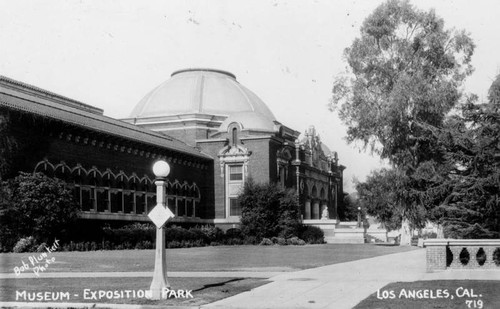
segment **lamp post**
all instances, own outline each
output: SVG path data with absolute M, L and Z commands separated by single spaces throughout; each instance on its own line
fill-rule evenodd
M 358 228 L 362 227 L 361 226 L 361 207 L 358 207 Z
M 156 194 L 157 204 L 148 215 L 156 226 L 156 241 L 155 264 L 152 283 L 150 287 L 151 299 L 162 299 L 164 289 L 170 289 L 170 285 L 167 280 L 166 254 L 165 247 L 165 233 L 164 226 L 167 221 L 175 215 L 166 206 L 165 198 L 166 188 L 166 183 L 165 181 L 170 172 L 170 167 L 166 161 L 157 161 L 153 166 L 153 172 L 156 176 L 155 183 L 157 187 Z

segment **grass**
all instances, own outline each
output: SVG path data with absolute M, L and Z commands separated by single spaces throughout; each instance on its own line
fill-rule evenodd
M 16 291 L 39 292 L 54 291 L 69 292 L 71 296 L 69 301 L 76 302 L 122 303 L 166 306 L 171 305 L 190 305 L 195 306 L 205 304 L 250 290 L 269 281 L 245 278 L 168 278 L 173 289 L 182 289 L 193 290 L 194 299 L 172 299 L 157 301 L 142 299 L 116 299 L 84 300 L 83 289 L 114 291 L 129 290 L 148 290 L 152 278 L 64 278 L 52 279 L 43 277 L 43 273 L 60 272 L 110 272 L 123 271 L 127 272 L 154 271 L 154 250 L 123 250 L 116 251 L 66 252 L 55 252 L 48 254 L 47 258 L 54 258 L 55 262 L 51 263 L 37 279 L 0 279 L 0 301 L 15 301 Z M 174 249 L 167 249 L 167 266 L 169 271 L 292 271 L 406 251 L 415 249 L 410 247 L 382 246 L 371 244 L 328 244 L 323 245 L 289 246 L 226 246 Z M 29 257 L 40 255 L 36 253 L 27 253 L 19 254 L 0 254 L 0 273 L 13 273 L 14 267 L 20 267 L 23 261 L 29 265 Z M 30 269 L 24 273 L 31 273 Z
M 192 290 L 192 298 L 172 298 L 157 301 L 135 297 L 113 298 L 109 299 L 105 296 L 99 298 L 97 293 L 97 299 L 92 299 L 92 293 L 83 291 L 89 289 L 94 292 L 99 290 L 106 291 L 121 291 L 134 290 L 137 294 L 138 290 L 148 290 L 151 283 L 151 278 L 79 278 L 47 279 L 41 278 L 31 279 L 8 279 L 0 280 L 0 302 L 29 301 L 20 295 L 16 301 L 16 290 L 20 293 L 24 291 L 28 293 L 44 292 L 59 292 L 68 293 L 68 297 L 64 297 L 64 302 L 104 303 L 125 304 L 159 305 L 164 306 L 172 305 L 197 306 L 209 303 L 253 289 L 268 282 L 264 280 L 237 278 L 168 278 L 173 290 Z
M 351 261 L 410 250 L 415 247 L 383 246 L 371 244 L 326 244 L 324 245 L 289 246 L 225 246 L 173 249 L 167 249 L 167 263 L 169 271 L 237 271 L 241 270 L 266 271 L 292 271 Z M 52 252 L 48 257 L 55 257 L 55 263 L 50 265 L 45 272 L 88 272 L 123 271 L 131 272 L 142 271 L 152 271 L 154 267 L 154 250 L 118 250 L 116 251 L 61 252 Z M 14 268 L 22 266 L 22 261 L 28 263 L 29 256 L 38 254 L 34 253 L 2 253 L 0 257 L 0 273 L 12 273 Z
M 358 304 L 354 309 L 383 308 L 391 309 L 402 308 L 408 309 L 417 308 L 499 308 L 500 304 L 500 281 L 462 280 L 442 280 L 440 281 L 430 281 L 402 282 L 390 283 Z M 429 290 L 427 297 L 409 297 L 409 293 L 419 291 Z M 394 295 L 394 298 L 379 299 L 391 294 Z

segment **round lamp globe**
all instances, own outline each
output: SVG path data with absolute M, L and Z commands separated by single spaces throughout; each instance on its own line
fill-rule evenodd
M 170 171 L 170 167 L 168 163 L 164 161 L 160 160 L 160 161 L 155 162 L 153 166 L 153 173 L 154 173 L 156 177 L 163 178 L 167 177 L 169 175 Z

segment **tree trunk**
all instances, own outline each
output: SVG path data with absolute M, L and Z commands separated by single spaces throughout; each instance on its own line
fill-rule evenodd
M 409 221 L 408 219 L 404 218 L 402 222 L 402 226 L 400 230 L 401 237 L 400 241 L 400 245 L 403 246 L 410 246 L 411 244 L 412 233 L 411 232 Z

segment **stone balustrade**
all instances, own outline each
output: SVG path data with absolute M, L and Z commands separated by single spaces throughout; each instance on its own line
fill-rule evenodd
M 447 239 L 427 239 L 423 244 L 426 249 L 427 271 L 430 272 L 437 270 L 456 269 L 495 269 L 500 270 L 500 239 L 473 239 L 469 240 Z

